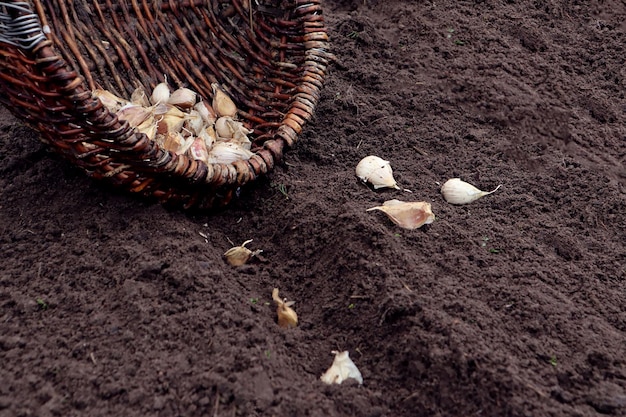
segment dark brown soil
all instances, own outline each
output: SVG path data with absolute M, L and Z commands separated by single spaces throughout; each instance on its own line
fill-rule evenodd
M 246 189 L 228 209 L 209 215 L 178 212 L 110 190 L 50 153 L 31 132 L 2 109 L 0 128 L 0 416 L 389 416 L 569 416 L 626 415 L 626 50 L 626 4 L 622 1 L 483 1 L 327 0 L 325 12 L 337 61 L 331 68 L 316 116 L 280 168 Z M 431 202 L 437 221 L 413 232 L 398 228 L 381 213 L 365 210 L 390 199 Z M 358 182 L 353 171 L 359 159 L 372 153 L 390 160 L 400 186 L 414 191 L 374 191 Z M 488 191 L 502 183 L 501 190 L 467 206 L 448 206 L 439 194 L 440 183 L 458 176 Z M 332 350 L 348 350 L 364 376 L 364 384 L 324 385 L 318 378 L 332 364 Z M 277 327 L 270 293 L 275 286 L 295 304 L 301 324 L 289 332 Z M 263 249 L 262 257 L 243 267 L 229 267 L 222 252 L 249 239 L 251 249 Z

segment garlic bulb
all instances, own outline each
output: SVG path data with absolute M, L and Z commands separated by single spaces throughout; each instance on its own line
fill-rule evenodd
M 283 328 L 292 328 L 297 326 L 298 318 L 296 313 L 291 307 L 296 301 L 289 301 L 283 300 L 279 298 L 279 292 L 278 288 L 274 288 L 272 293 L 272 297 L 277 306 L 278 325 Z
M 365 210 L 368 211 L 378 210 L 383 212 L 397 225 L 408 230 L 412 230 L 431 223 L 436 219 L 431 209 L 431 204 L 426 202 L 404 202 L 399 200 L 393 199 L 384 202 L 382 206 L 378 206 Z
M 451 204 L 461 205 L 470 203 L 486 195 L 493 193 L 499 189 L 502 185 L 498 185 L 494 190 L 487 192 L 483 191 L 468 183 L 463 181 L 459 178 L 452 178 L 444 183 L 441 188 L 441 192 L 445 201 Z
M 375 189 L 384 188 L 391 188 L 400 189 L 393 177 L 393 174 L 390 162 L 376 156 L 371 155 L 364 158 L 357 164 L 356 171 L 356 175 L 361 181 L 370 183 Z
M 238 266 L 243 265 L 249 261 L 252 257 L 256 256 L 262 252 L 261 250 L 252 251 L 244 246 L 252 241 L 252 239 L 249 240 L 245 241 L 242 245 L 234 247 L 225 252 L 224 256 L 229 264 L 233 266 Z
M 331 352 L 336 355 L 331 366 L 320 378 L 320 379 L 327 384 L 340 384 L 345 380 L 351 378 L 356 380 L 359 384 L 363 384 L 363 379 L 359 370 L 349 356 L 349 352 L 347 351 L 340 352 L 336 351 Z

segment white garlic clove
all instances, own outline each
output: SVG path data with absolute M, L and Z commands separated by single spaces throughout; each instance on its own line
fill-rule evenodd
M 197 95 L 194 91 L 188 88 L 182 87 L 171 93 L 167 102 L 172 105 L 176 106 L 182 109 L 189 109 L 193 107 L 196 103 Z
M 473 185 L 463 181 L 459 178 L 452 178 L 444 183 L 441 188 L 441 192 L 445 201 L 451 204 L 459 205 L 468 204 L 486 195 L 493 193 L 498 190 L 502 185 L 498 185 L 494 190 L 488 192 L 482 191 Z
M 426 202 L 405 202 L 395 199 L 391 200 L 385 201 L 382 206 L 377 206 L 366 210 L 369 211 L 378 210 L 383 212 L 397 225 L 405 229 L 412 230 L 427 224 L 434 222 L 435 218 L 434 214 L 432 213 L 431 204 Z
M 169 103 L 168 102 L 171 92 L 170 94 L 170 88 L 166 82 L 161 82 L 155 87 L 151 95 L 151 102 L 153 105 Z
M 218 137 L 224 140 L 228 140 L 232 138 L 235 131 L 233 123 L 234 121 L 232 117 L 226 116 L 222 116 L 217 119 L 215 123 L 215 131 Z
M 261 250 L 252 251 L 244 246 L 252 241 L 252 239 L 249 240 L 245 241 L 242 245 L 234 247 L 225 252 L 224 256 L 229 264 L 233 266 L 239 266 L 243 265 L 249 261 L 252 257 L 256 256 L 262 252 Z
M 224 90 L 217 83 L 213 83 L 212 86 L 214 97 L 213 95 L 212 105 L 213 109 L 217 114 L 218 116 L 225 117 L 223 116 L 235 117 L 237 113 L 237 108 L 234 102 Z
M 274 288 L 272 293 L 272 297 L 277 306 L 278 325 L 283 328 L 292 328 L 297 326 L 298 321 L 298 317 L 295 311 L 290 307 L 296 302 L 283 300 L 279 298 L 279 292 L 278 288 Z
M 383 188 L 391 188 L 400 189 L 393 177 L 393 172 L 389 161 L 387 161 L 377 156 L 371 155 L 364 158 L 357 164 L 356 171 L 356 175 L 361 181 L 369 183 L 376 189 Z
M 247 160 L 255 154 L 234 143 L 226 142 L 217 142 L 212 148 L 209 153 L 208 163 L 218 163 L 227 164 L 241 160 Z
M 331 353 L 336 354 L 332 365 L 320 378 L 325 384 L 339 384 L 348 379 L 355 379 L 359 384 L 363 384 L 363 379 L 361 373 L 349 356 L 349 351 L 340 352 L 334 351 Z
M 193 107 L 199 113 L 203 120 L 207 125 L 213 125 L 218 117 L 212 107 L 208 105 L 205 101 L 200 101 Z

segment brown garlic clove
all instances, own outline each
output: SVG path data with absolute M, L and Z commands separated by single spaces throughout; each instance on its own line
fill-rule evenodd
M 279 292 L 278 288 L 274 288 L 272 293 L 272 297 L 277 306 L 278 325 L 283 328 L 293 328 L 297 326 L 298 321 L 298 317 L 295 311 L 290 307 L 296 302 L 283 300 L 279 296 Z
M 237 108 L 234 102 L 229 96 L 217 83 L 213 83 L 212 86 L 214 97 L 213 95 L 212 105 L 213 109 L 217 114 L 218 116 L 222 117 L 226 116 L 234 118 L 237 113 Z
M 245 245 L 253 241 L 252 239 L 245 241 L 242 245 L 234 247 L 225 252 L 224 256 L 229 264 L 233 266 L 240 266 L 246 264 L 252 257 L 256 256 L 262 252 L 262 250 L 251 251 L 251 250 L 245 247 Z
M 408 230 L 412 230 L 431 223 L 436 219 L 431 209 L 431 204 L 426 202 L 405 202 L 395 199 L 391 200 L 385 201 L 382 206 L 373 207 L 366 210 L 369 211 L 378 210 L 383 212 L 397 225 Z

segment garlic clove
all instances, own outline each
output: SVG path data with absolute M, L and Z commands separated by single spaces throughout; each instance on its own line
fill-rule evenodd
M 186 148 L 188 147 L 188 143 L 185 139 L 180 132 L 175 132 L 171 131 L 164 134 L 163 148 L 169 151 L 177 154 L 181 154 L 185 152 Z
M 218 117 L 212 107 L 208 105 L 205 101 L 200 101 L 193 107 L 200 115 L 204 122 L 208 125 L 213 125 Z
M 378 210 L 383 212 L 397 225 L 405 229 L 412 230 L 427 224 L 434 222 L 435 218 L 434 214 L 432 213 L 431 204 L 426 202 L 405 202 L 395 199 L 391 200 L 385 201 L 382 206 L 378 206 L 367 209 L 366 211 Z
M 331 352 L 336 355 L 331 366 L 320 378 L 325 384 L 339 384 L 348 379 L 355 379 L 359 384 L 363 384 L 363 379 L 361 373 L 349 356 L 349 351 L 344 351 L 342 352 L 335 351 Z
M 162 114 L 158 120 L 158 129 L 159 133 L 176 132 L 180 132 L 185 124 L 186 118 L 186 113 L 182 112 L 181 110 L 174 106 L 168 105 L 167 110 L 164 114 Z M 162 107 L 160 107 L 158 111 L 161 111 Z
M 147 119 L 152 115 L 152 110 L 136 104 L 128 103 L 120 109 L 117 113 L 117 117 L 122 120 L 126 120 L 131 126 L 136 127 L 143 123 Z
M 297 326 L 298 318 L 296 312 L 290 306 L 296 303 L 293 301 L 288 301 L 280 299 L 279 294 L 278 288 L 274 288 L 272 293 L 272 297 L 277 306 L 278 325 L 283 328 L 292 328 Z
M 153 90 L 150 100 L 153 105 L 164 104 L 168 102 L 171 92 L 169 86 L 166 82 L 160 82 Z
M 204 162 L 204 163 L 208 163 L 208 153 L 205 141 L 202 137 L 196 137 L 192 139 L 192 143 L 188 151 L 192 159 L 200 160 Z
M 145 107 L 150 107 L 150 103 L 145 90 L 143 87 L 137 87 L 133 92 L 130 99 L 131 103 L 139 105 Z
M 234 247 L 225 252 L 223 256 L 224 256 L 229 264 L 233 266 L 239 266 L 243 265 L 249 261 L 252 257 L 256 256 L 262 252 L 261 250 L 252 251 L 244 246 L 252 241 L 252 239 L 249 240 L 245 241 L 242 245 Z
M 235 117 L 237 113 L 237 108 L 234 102 L 222 88 L 216 83 L 212 83 L 213 94 L 212 107 L 218 116 L 224 116 Z
M 244 130 L 240 130 L 240 131 L 235 132 L 234 137 L 229 141 L 236 144 L 246 150 L 250 150 L 251 148 L 252 143 L 247 135 L 248 134 L 242 133 L 245 131 Z M 244 128 L 243 128 L 246 131 L 248 130 Z
M 234 127 L 231 122 L 233 122 L 232 117 L 228 116 L 222 116 L 217 119 L 215 123 L 215 131 L 218 137 L 224 140 L 227 140 L 232 138 L 234 134 Z
M 214 131 L 212 127 L 211 126 L 207 126 L 199 132 L 198 136 L 204 140 L 207 150 L 209 150 L 212 148 L 216 141 L 216 136 Z
M 137 130 L 145 134 L 151 140 L 155 140 L 157 132 L 157 124 L 154 116 L 150 115 L 146 120 L 137 126 Z
M 208 163 L 218 163 L 227 164 L 241 160 L 247 160 L 255 154 L 234 143 L 226 142 L 217 142 L 212 148 L 209 153 Z
M 193 107 L 196 103 L 197 95 L 194 91 L 188 88 L 182 87 L 172 92 L 167 101 L 167 103 L 178 107 L 182 109 L 189 109 Z
M 119 97 L 107 90 L 99 88 L 92 91 L 92 97 L 98 98 L 107 109 L 113 113 L 117 113 L 124 105 L 128 104 L 128 100 Z
M 502 185 L 498 185 L 494 190 L 488 192 L 482 191 L 473 185 L 463 181 L 459 178 L 452 178 L 444 183 L 441 188 L 441 192 L 445 201 L 451 204 L 459 205 L 468 204 L 486 195 L 493 193 L 499 189 Z
M 387 161 L 377 156 L 371 155 L 364 158 L 357 164 L 356 171 L 356 175 L 361 181 L 369 183 L 376 189 L 383 188 L 391 188 L 400 189 L 393 177 L 393 172 L 389 161 Z
M 185 116 L 185 125 L 184 127 L 192 131 L 195 135 L 199 135 L 202 130 L 204 130 L 205 123 L 200 114 L 197 110 L 191 108 Z

